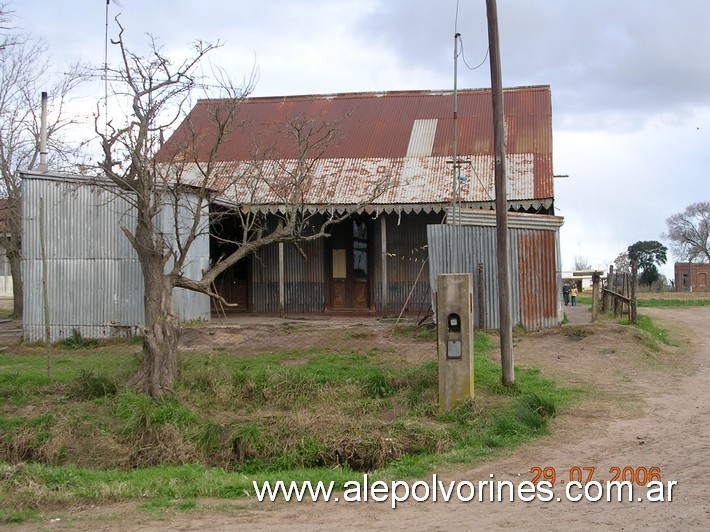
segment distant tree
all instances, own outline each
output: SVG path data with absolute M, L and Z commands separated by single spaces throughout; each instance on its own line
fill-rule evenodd
M 669 286 L 669 282 L 667 278 L 663 274 L 659 274 L 658 278 L 656 280 L 652 285 L 651 288 L 658 291 L 664 290 L 665 288 Z
M 575 256 L 574 262 L 574 266 L 575 270 L 579 271 L 582 270 L 589 270 L 592 268 L 589 262 L 587 257 L 577 256 Z
M 47 47 L 43 41 L 5 31 L 2 14 L 7 12 L 0 11 L 0 25 L 3 29 L 0 38 L 0 197 L 5 200 L 0 216 L 4 224 L 4 231 L 0 232 L 0 242 L 8 258 L 13 282 L 14 301 L 13 313 L 16 318 L 22 318 L 23 287 L 20 267 L 21 255 L 20 170 L 36 169 L 39 162 L 40 152 L 41 92 L 48 92 L 47 132 L 49 153 L 46 165 L 54 171 L 72 170 L 79 155 L 77 149 L 62 141 L 61 132 L 74 123 L 66 117 L 65 107 L 71 92 L 84 78 L 83 68 L 79 65 L 74 65 L 58 76 L 52 76 L 46 56 Z
M 614 263 L 614 271 L 619 274 L 626 273 L 630 273 L 631 269 L 631 265 L 628 254 L 627 252 L 622 252 L 615 258 Z
M 14 11 L 11 11 L 5 3 L 0 3 L 0 48 L 5 48 L 11 46 L 16 43 L 16 38 L 12 37 L 10 32 L 14 29 L 10 23 Z
M 698 202 L 687 207 L 684 212 L 673 215 L 666 220 L 668 232 L 662 236 L 670 241 L 672 250 L 679 258 L 693 262 L 710 262 L 710 202 Z
M 628 247 L 628 255 L 631 262 L 636 264 L 639 269 L 639 283 L 650 286 L 658 279 L 660 275 L 656 265 L 665 264 L 667 260 L 667 248 L 657 241 L 640 241 Z

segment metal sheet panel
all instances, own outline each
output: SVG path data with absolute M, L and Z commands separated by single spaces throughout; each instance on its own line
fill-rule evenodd
M 406 155 L 407 157 L 420 156 L 431 156 L 438 121 L 435 119 L 415 119 L 412 128 Z
M 557 304 L 559 291 L 557 268 L 557 230 L 509 229 L 509 254 L 511 281 L 512 319 L 514 324 L 519 324 L 530 330 L 555 326 L 560 322 Z M 496 254 L 496 228 L 491 226 L 461 226 L 461 239 L 456 238 L 456 227 L 449 225 L 428 225 L 427 230 L 429 249 L 429 281 L 433 291 L 436 286 L 436 278 L 439 273 L 453 273 L 451 251 L 460 242 L 460 251 L 464 272 L 474 273 L 474 287 L 477 292 L 479 284 L 478 264 L 483 262 L 486 328 L 499 328 L 498 285 Z M 474 303 L 474 320 L 478 323 L 480 311 Z
M 45 340 L 45 325 L 42 284 L 42 262 L 39 212 L 40 198 L 44 206 L 44 240 L 46 260 L 50 323 L 50 336 L 53 341 L 70 336 L 75 328 L 85 337 L 105 337 L 131 335 L 143 321 L 143 279 L 137 256 L 120 228 L 135 229 L 135 214 L 128 201 L 103 188 L 64 176 L 40 176 L 29 174 L 22 180 L 23 252 L 22 268 L 24 281 L 24 336 L 27 341 Z M 184 319 L 209 319 L 209 302 L 205 296 L 176 290 L 174 304 L 177 314 Z M 209 245 L 199 239 L 185 270 L 194 275 L 207 266 Z
M 310 206 L 336 207 L 356 204 L 378 206 L 430 204 L 441 205 L 451 202 L 453 182 L 450 157 L 406 157 L 395 159 L 322 159 L 314 162 L 310 171 L 309 182 L 303 185 L 295 201 Z M 289 175 L 297 172 L 298 160 L 281 160 L 263 164 L 256 171 L 251 163 L 225 163 L 218 169 L 219 181 L 215 184 L 227 201 L 235 204 L 260 206 L 267 205 L 282 206 L 285 198 L 294 191 Z M 461 169 L 460 201 L 464 203 L 491 203 L 495 201 L 494 180 L 494 158 L 490 154 L 469 157 L 470 162 Z M 536 162 L 534 154 L 508 154 L 506 158 L 507 170 L 507 196 L 509 202 L 527 201 L 537 207 L 553 196 L 537 197 L 534 175 Z M 186 175 L 194 175 L 197 180 L 199 174 L 195 165 L 186 165 Z

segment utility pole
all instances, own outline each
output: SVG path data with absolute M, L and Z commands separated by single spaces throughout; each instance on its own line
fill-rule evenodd
M 458 196 L 459 184 L 459 172 L 458 149 L 457 145 L 458 139 L 458 127 L 457 123 L 458 105 L 457 74 L 458 52 L 458 40 L 460 35 L 457 31 L 454 36 L 454 76 L 453 109 L 453 133 L 452 131 L 453 143 L 452 176 L 452 227 L 454 235 L 454 243 L 452 246 L 452 258 L 451 263 L 452 273 L 458 273 L 462 271 L 460 258 L 461 254 L 460 230 L 460 226 L 457 219 L 457 210 L 461 208 Z
M 500 336 L 502 379 L 504 385 L 512 385 L 515 379 L 512 347 L 511 288 L 508 252 L 507 183 L 505 149 L 505 133 L 503 96 L 496 0 L 486 0 L 488 27 L 492 99 L 494 127 L 495 173 L 495 197 L 498 283 L 499 291 Z

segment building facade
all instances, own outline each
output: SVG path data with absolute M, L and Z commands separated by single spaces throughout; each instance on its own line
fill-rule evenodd
M 702 263 L 675 263 L 674 269 L 675 271 L 675 291 L 702 292 L 707 292 L 710 288 L 708 282 L 710 279 L 710 264 Z

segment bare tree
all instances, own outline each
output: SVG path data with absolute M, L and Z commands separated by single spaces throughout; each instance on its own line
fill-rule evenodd
M 614 271 L 617 273 L 631 273 L 631 263 L 627 252 L 622 252 L 615 258 L 614 263 Z
M 8 45 L 0 45 L 0 195 L 4 200 L 0 214 L 4 227 L 0 234 L 0 242 L 7 255 L 13 280 L 14 303 L 12 312 L 17 319 L 22 317 L 23 288 L 20 268 L 21 250 L 20 170 L 33 169 L 39 163 L 40 147 L 40 126 L 41 92 L 48 92 L 48 109 L 47 130 L 49 154 L 47 159 L 48 167 L 58 171 L 70 169 L 79 152 L 62 139 L 63 130 L 75 122 L 66 118 L 66 105 L 72 91 L 84 78 L 84 69 L 79 65 L 71 66 L 64 75 L 56 77 L 51 76 L 46 54 L 47 48 L 44 42 L 34 40 L 24 36 L 6 35 L 1 42 Z
M 12 30 L 14 29 L 10 22 L 15 12 L 9 9 L 8 5 L 4 3 L 0 3 L 0 48 L 3 49 L 16 43 L 17 38 L 11 34 Z
M 673 252 L 680 258 L 690 261 L 710 262 L 710 202 L 698 202 L 687 207 L 684 212 L 673 215 L 666 220 L 668 231 L 663 237 L 670 241 Z
M 574 266 L 575 270 L 589 270 L 591 269 L 591 265 L 590 265 L 587 257 L 577 256 L 575 256 L 574 261 Z
M 294 117 L 284 124 L 281 133 L 291 135 L 297 156 L 288 160 L 276 159 L 271 147 L 255 142 L 254 158 L 235 167 L 222 160 L 221 151 L 234 129 L 242 126 L 239 115 L 240 105 L 252 90 L 253 76 L 237 87 L 223 76 L 219 87 L 223 98 L 202 101 L 208 108 L 208 119 L 195 122 L 191 113 L 175 128 L 189 109 L 193 93 L 202 87 L 199 73 L 206 56 L 221 45 L 197 42 L 189 59 L 174 65 L 165 56 L 152 38 L 150 56 L 142 57 L 129 52 L 124 41 L 124 30 L 119 23 L 120 32 L 116 44 L 120 49 L 122 64 L 110 73 L 124 83 L 131 110 L 123 126 L 95 124 L 103 149 L 102 172 L 133 206 L 136 216 L 135 230 L 126 225 L 122 229 L 136 252 L 143 273 L 145 322 L 142 367 L 129 385 L 156 397 L 172 392 L 177 374 L 177 352 L 180 324 L 173 308 L 173 288 L 183 288 L 221 299 L 213 289 L 213 282 L 220 273 L 262 247 L 277 242 L 296 242 L 324 237 L 331 225 L 343 218 L 331 217 L 320 223 L 306 207 L 314 169 L 337 133 L 337 124 L 322 122 L 312 117 Z M 242 230 L 232 245 L 232 251 L 196 278 L 185 275 L 191 248 L 209 229 L 208 205 L 216 193 L 233 200 L 231 215 L 239 220 Z M 279 205 L 278 224 L 247 206 L 267 199 Z M 386 189 L 375 182 L 361 204 L 369 203 Z M 157 150 L 163 132 L 174 129 L 174 133 L 162 149 Z M 167 214 L 172 221 L 168 229 L 162 224 Z

